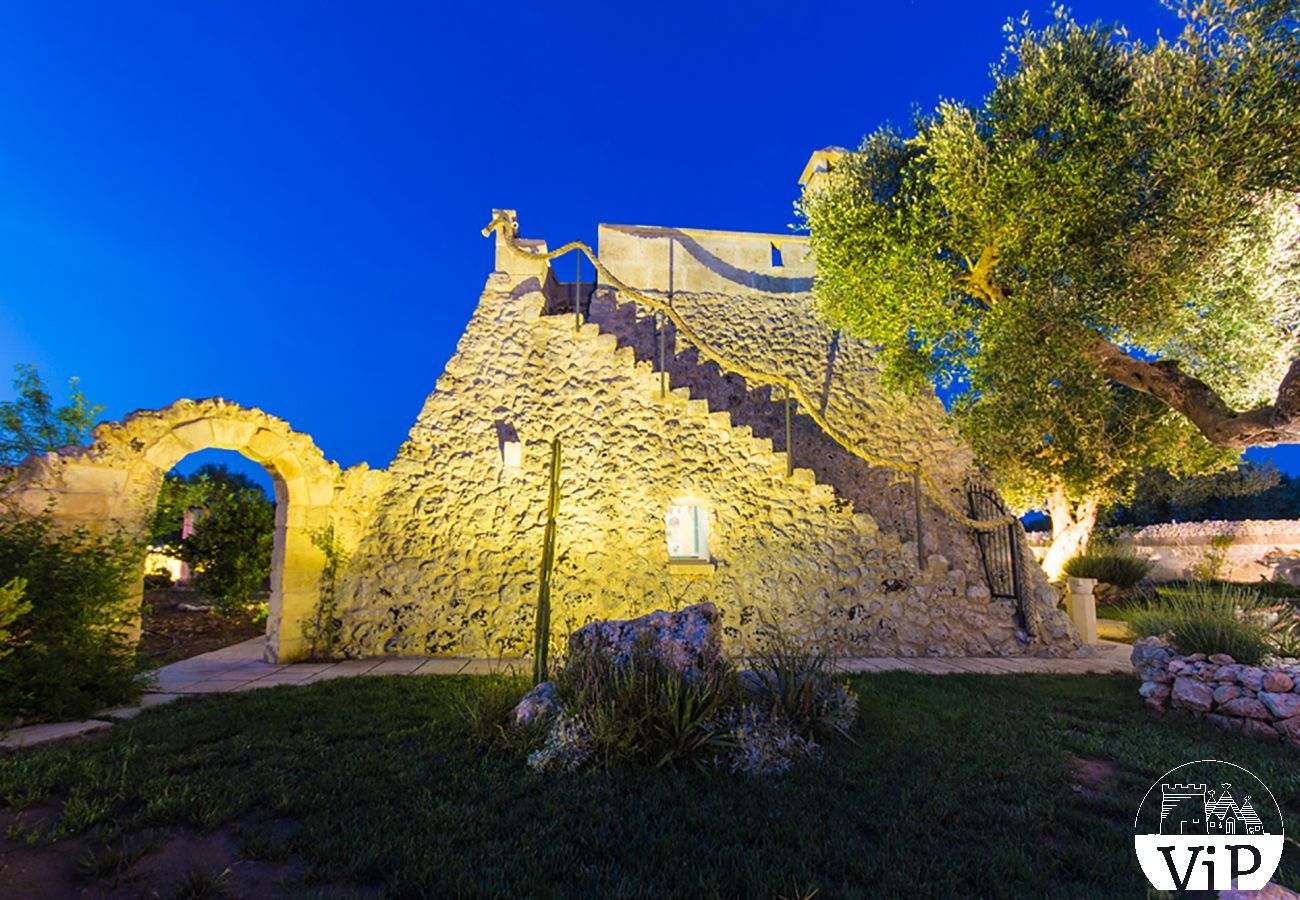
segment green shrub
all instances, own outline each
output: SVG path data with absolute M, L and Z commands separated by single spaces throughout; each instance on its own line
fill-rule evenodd
M 1270 581 L 1238 582 L 1210 579 L 1208 580 L 1186 580 L 1165 582 L 1159 585 L 1158 590 L 1160 594 L 1167 595 L 1173 592 L 1199 588 L 1205 586 L 1232 588 L 1250 592 L 1262 599 L 1300 599 L 1300 587 L 1284 581 Z
M 825 656 L 802 647 L 777 629 L 768 627 L 764 650 L 751 660 L 752 672 L 749 683 L 755 705 L 768 713 L 773 720 L 787 723 L 794 732 L 806 738 L 822 733 L 832 732 L 845 737 L 856 718 L 856 696 L 844 686 L 833 683 L 828 660 Z
M 1065 574 L 1072 577 L 1095 579 L 1102 583 L 1122 589 L 1132 588 L 1144 579 L 1155 565 L 1152 560 L 1138 555 L 1129 550 L 1112 545 L 1091 546 L 1085 553 L 1074 556 L 1063 565 Z
M 17 620 L 31 609 L 31 603 L 24 599 L 27 585 L 26 580 L 20 577 L 14 577 L 0 587 L 0 657 L 6 656 L 13 651 L 18 641 L 18 637 L 11 628 Z
M 1279 612 L 1278 617 L 1271 630 L 1275 652 L 1280 656 L 1290 658 L 1300 658 L 1300 605 L 1289 603 Z
M 1224 653 L 1243 663 L 1255 665 L 1274 647 L 1271 638 L 1272 614 L 1263 607 L 1257 595 L 1246 589 L 1232 586 L 1194 586 L 1173 591 L 1161 591 L 1158 600 L 1145 606 L 1133 606 L 1126 611 L 1125 618 L 1136 638 L 1166 635 L 1181 653 Z
M 729 730 L 718 725 L 721 712 L 741 695 L 735 668 L 722 659 L 703 669 L 688 673 L 664 663 L 648 644 L 640 644 L 625 659 L 599 650 L 571 654 L 554 676 L 554 698 L 589 744 L 592 757 L 605 764 L 617 762 L 641 763 L 661 767 L 687 761 L 702 763 L 708 755 L 729 743 Z
M 275 524 L 275 508 L 263 489 L 250 478 L 220 465 L 207 464 L 187 476 L 169 472 L 161 488 L 151 530 L 150 542 L 167 548 L 191 567 L 193 586 L 212 599 L 214 611 L 225 616 L 243 615 L 264 594 L 271 569 Z M 187 511 L 198 512 L 192 535 L 182 540 L 182 525 Z
M 136 668 L 134 646 L 126 637 L 140 610 L 125 601 L 141 570 L 142 552 L 121 539 L 94 536 L 81 528 L 67 533 L 55 530 L 47 517 L 0 519 L 0 585 L 21 578 L 26 584 L 24 599 L 31 607 L 17 622 L 18 643 L 14 651 L 0 660 L 0 726 L 16 718 L 65 720 L 84 717 L 99 708 L 126 703 L 137 697 L 142 684 Z

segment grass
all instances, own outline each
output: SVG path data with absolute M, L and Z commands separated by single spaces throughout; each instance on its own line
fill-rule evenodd
M 1147 890 L 1132 851 L 1132 820 L 1147 786 L 1176 764 L 1200 758 L 1228 759 L 1254 771 L 1276 794 L 1292 834 L 1300 833 L 1300 772 L 1293 753 L 1172 717 L 1159 717 L 1141 705 L 1133 678 L 1118 676 L 933 676 L 887 673 L 851 678 L 862 702 L 852 740 L 829 745 L 825 760 L 773 779 L 641 768 L 541 777 L 529 772 L 518 752 L 485 749 L 473 740 L 459 706 L 466 690 L 497 690 L 491 679 L 401 677 L 333 680 L 312 686 L 183 699 L 118 725 L 102 738 L 0 757 L 0 797 L 11 806 L 72 802 L 47 836 L 109 827 L 117 855 L 81 860 L 82 878 L 119 871 L 129 863 L 133 836 L 161 827 L 240 831 L 250 820 L 298 822 L 284 837 L 247 837 L 246 854 L 295 855 L 307 863 L 309 884 L 383 885 L 390 896 L 689 896 L 693 897 L 1028 896 L 1091 897 L 1144 896 Z M 1300 849 L 1288 843 L 1279 880 L 1300 887 Z M 1077 774 L 1078 759 L 1101 761 L 1113 775 L 1100 782 Z M 220 895 L 220 878 L 194 878 L 184 892 L 191 896 Z

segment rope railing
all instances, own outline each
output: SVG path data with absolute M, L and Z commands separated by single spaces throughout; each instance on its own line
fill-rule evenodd
M 660 313 L 673 323 L 677 334 L 684 336 L 700 354 L 726 371 L 739 376 L 752 384 L 781 386 L 808 416 L 833 440 L 848 452 L 874 466 L 891 469 L 918 479 L 926 496 L 952 518 L 971 528 L 982 531 L 1003 527 L 1015 521 L 1012 516 L 986 520 L 973 519 L 955 506 L 942 488 L 918 461 L 905 462 L 881 456 L 859 445 L 827 419 L 803 388 L 793 379 L 778 373 L 764 371 L 731 358 L 697 335 L 677 309 L 662 299 L 628 285 L 612 273 L 585 242 L 575 240 L 547 253 L 517 246 L 517 224 L 513 217 L 498 214 L 481 232 L 485 238 L 499 231 L 503 243 L 515 255 L 534 262 L 546 262 L 575 251 L 586 257 L 606 283 L 648 309 Z

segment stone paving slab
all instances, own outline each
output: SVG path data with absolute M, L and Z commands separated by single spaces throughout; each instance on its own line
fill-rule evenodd
M 10 750 L 42 744 L 98 732 L 110 728 L 112 723 L 104 720 L 90 719 L 85 721 L 40 724 L 13 729 L 6 733 L 0 743 L 0 748 Z
M 135 717 L 146 708 L 168 703 L 178 699 L 180 695 L 175 693 L 167 693 L 151 692 L 143 695 L 138 705 L 118 707 L 97 712 L 94 717 L 100 719 L 127 720 Z

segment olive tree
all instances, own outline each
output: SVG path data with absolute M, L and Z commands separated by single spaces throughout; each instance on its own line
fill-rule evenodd
M 1061 9 L 1044 29 L 1013 22 L 991 92 L 978 104 L 946 101 L 907 131 L 883 126 L 842 158 L 800 204 L 818 265 L 815 292 L 826 315 L 841 327 L 879 343 L 882 372 L 896 386 L 937 383 L 954 391 L 957 424 L 996 471 L 1042 499 L 1065 493 L 1086 521 L 1090 505 L 1114 490 L 1107 457 L 1194 471 L 1223 465 L 1238 448 L 1300 437 L 1300 364 L 1292 365 L 1300 314 L 1297 277 L 1300 272 L 1300 81 L 1300 33 L 1290 3 L 1209 0 L 1177 8 L 1186 25 L 1180 39 L 1143 46 L 1117 26 L 1077 24 Z

